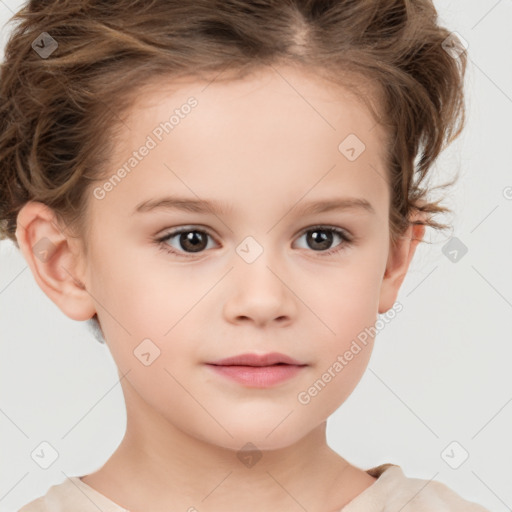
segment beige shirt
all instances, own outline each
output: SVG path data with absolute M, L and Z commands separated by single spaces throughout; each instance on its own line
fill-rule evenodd
M 370 475 L 377 478 L 373 484 L 342 508 L 339 512 L 387 512 L 391 511 L 410 512 L 490 512 L 482 506 L 464 499 L 441 482 L 406 477 L 400 466 L 388 463 L 366 470 Z M 21 508 L 18 512 L 99 512 L 129 512 L 80 480 L 80 477 L 71 477 L 63 482 L 50 487 L 45 495 L 34 500 Z

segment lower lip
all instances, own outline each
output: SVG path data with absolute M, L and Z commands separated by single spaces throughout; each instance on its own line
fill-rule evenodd
M 207 364 L 215 372 L 233 380 L 241 384 L 251 387 L 263 388 L 278 384 L 287 380 L 297 375 L 304 366 L 290 365 L 254 366 L 229 366 L 215 365 Z

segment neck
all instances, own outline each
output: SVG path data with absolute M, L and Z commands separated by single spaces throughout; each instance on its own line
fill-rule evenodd
M 348 463 L 326 444 L 326 421 L 321 424 L 296 443 L 281 449 L 247 452 L 239 452 L 214 445 L 183 432 L 163 418 L 139 398 L 130 396 L 126 401 L 128 418 L 126 434 L 115 453 L 99 471 L 81 479 L 115 502 L 133 512 L 169 510 L 169 504 L 173 503 L 173 510 L 199 511 L 247 511 L 305 509 L 309 511 L 338 510 L 362 491 L 360 477 Z M 368 474 L 367 486 L 371 479 Z

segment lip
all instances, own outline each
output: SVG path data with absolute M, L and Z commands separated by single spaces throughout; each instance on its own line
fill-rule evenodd
M 224 377 L 232 380 L 247 387 L 260 388 L 264 388 L 274 386 L 291 378 L 300 373 L 301 369 L 308 366 L 286 355 L 275 352 L 261 355 L 257 354 L 242 354 L 208 363 L 207 365 L 213 372 Z
M 246 353 L 223 359 L 207 363 L 207 364 L 227 366 L 237 365 L 238 366 L 268 366 L 281 363 L 291 365 L 302 366 L 306 365 L 284 354 L 273 352 L 272 353 L 262 354 Z

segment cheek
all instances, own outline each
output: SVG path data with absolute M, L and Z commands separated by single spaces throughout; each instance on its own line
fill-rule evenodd
M 324 294 L 317 292 L 313 302 L 322 320 L 329 328 L 319 322 L 319 335 L 317 341 L 318 353 L 318 377 L 323 382 L 329 382 L 327 392 L 323 394 L 324 405 L 317 407 L 325 407 L 329 410 L 338 407 L 351 393 L 364 373 L 371 355 L 376 332 L 375 325 L 378 318 L 378 307 L 383 268 L 382 260 L 386 254 L 382 247 L 373 246 L 367 250 L 358 252 L 357 260 L 347 268 L 330 273 L 328 282 L 323 283 Z M 330 371 L 331 375 L 324 373 Z M 332 374 L 337 375 L 333 379 Z
M 374 324 L 377 318 L 380 288 L 382 282 L 380 261 L 370 255 L 358 257 L 357 262 L 335 272 L 330 271 L 320 283 L 316 282 L 319 286 L 314 291 L 310 291 L 307 296 L 310 304 L 315 305 L 318 315 L 326 323 L 318 327 L 323 331 L 323 338 L 327 340 L 331 337 L 335 343 L 345 343 L 357 335 L 364 328 Z
M 176 384 L 165 370 L 173 374 L 184 374 L 195 363 L 198 356 L 194 353 L 195 347 L 191 335 L 194 325 L 198 320 L 197 313 L 201 308 L 201 299 L 211 287 L 210 280 L 198 278 L 193 271 L 167 266 L 140 264 L 133 257 L 130 261 L 124 260 L 111 269 L 104 268 L 104 291 L 101 297 L 101 303 L 105 306 L 103 314 L 100 318 L 113 357 L 122 372 L 132 369 L 130 380 L 136 381 L 142 393 L 147 385 L 149 391 Z
M 314 417 L 329 416 L 350 396 L 365 372 L 373 349 L 378 308 L 379 276 L 377 272 L 373 273 L 366 268 L 358 267 L 360 271 L 340 272 L 337 279 L 333 277 L 330 281 L 327 294 L 317 295 L 315 304 L 323 323 L 319 322 L 315 337 L 317 361 L 313 379 L 301 390 L 303 395 L 298 396 L 298 403 Z

